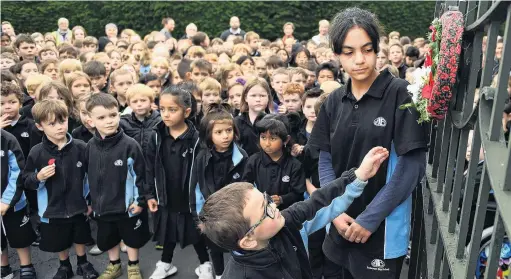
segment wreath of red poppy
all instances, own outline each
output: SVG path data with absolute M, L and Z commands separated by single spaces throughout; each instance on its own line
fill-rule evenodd
M 458 11 L 448 11 L 442 15 L 440 20 L 442 28 L 441 36 L 439 39 L 433 29 L 432 38 L 433 42 L 440 41 L 440 47 L 434 81 L 430 97 L 425 95 L 423 90 L 423 97 L 430 99 L 427 110 L 432 118 L 439 119 L 443 119 L 447 112 L 450 100 L 452 96 L 452 89 L 456 82 L 461 50 L 461 44 L 464 27 L 464 21 L 462 13 Z

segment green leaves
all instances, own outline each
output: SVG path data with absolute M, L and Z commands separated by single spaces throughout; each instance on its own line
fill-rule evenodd
M 386 33 L 397 29 L 402 35 L 413 37 L 424 36 L 434 15 L 435 2 L 427 1 L 363 2 L 289 1 L 207 1 L 170 1 L 166 2 L 154 1 L 83 1 L 51 1 L 47 2 L 31 1 L 2 1 L 1 18 L 12 23 L 17 33 L 48 32 L 57 30 L 57 18 L 64 17 L 69 19 L 71 27 L 77 25 L 84 26 L 88 34 L 99 37 L 104 35 L 104 26 L 108 23 L 114 22 L 121 28 L 131 28 L 143 36 L 154 30 L 160 30 L 162 17 L 173 17 L 176 22 L 175 37 L 180 38 L 185 32 L 185 26 L 192 22 L 198 26 L 199 30 L 208 33 L 212 38 L 219 36 L 221 32 L 229 27 L 230 16 L 239 16 L 243 31 L 256 31 L 261 37 L 272 40 L 283 36 L 282 26 L 288 21 L 295 23 L 295 37 L 301 40 L 307 40 L 318 33 L 318 21 L 324 19 L 331 20 L 337 12 L 347 7 L 356 6 L 369 10 L 376 14 L 384 27 Z

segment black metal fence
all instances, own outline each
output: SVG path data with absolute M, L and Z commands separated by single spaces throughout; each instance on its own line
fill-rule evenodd
M 462 43 L 462 51 L 457 83 L 448 114 L 443 121 L 432 122 L 427 177 L 414 194 L 412 244 L 408 278 L 498 278 L 506 278 L 509 266 L 501 261 L 501 246 L 510 244 L 507 238 L 511 230 L 511 150 L 505 142 L 503 128 L 503 109 L 509 97 L 507 89 L 511 66 L 511 1 L 438 1 L 435 16 L 440 17 L 446 10 L 457 9 L 464 14 L 465 30 Z M 501 59 L 494 59 L 499 34 L 504 38 Z M 467 146 L 470 146 L 470 160 L 466 160 Z M 483 56 L 483 39 L 486 35 L 486 49 Z M 481 147 L 484 151 L 484 160 L 479 159 Z

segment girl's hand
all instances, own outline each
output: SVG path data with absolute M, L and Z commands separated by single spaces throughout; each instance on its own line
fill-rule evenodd
M 136 215 L 142 212 L 143 208 L 139 206 L 134 203 L 128 208 L 128 211 L 134 215 Z
M 55 174 L 55 170 L 56 168 L 54 163 L 43 168 L 37 173 L 37 177 L 36 178 L 40 181 L 46 180 L 51 177 Z
M 302 154 L 304 147 L 304 146 L 298 144 L 294 144 L 292 147 L 291 154 L 292 156 L 296 157 Z
M 155 211 L 156 213 L 158 209 L 158 205 L 156 200 L 154 199 L 149 199 L 147 202 L 149 210 L 154 213 Z

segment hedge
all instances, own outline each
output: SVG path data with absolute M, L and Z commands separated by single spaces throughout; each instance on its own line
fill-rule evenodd
M 174 37 L 181 37 L 187 24 L 193 22 L 198 25 L 199 30 L 208 33 L 212 37 L 219 36 L 221 32 L 229 27 L 229 18 L 234 15 L 240 17 L 242 29 L 246 31 L 253 30 L 260 34 L 262 38 L 274 39 L 283 35 L 282 29 L 283 23 L 290 21 L 296 25 L 295 36 L 300 39 L 308 39 L 317 34 L 318 21 L 325 18 L 330 20 L 339 11 L 346 7 L 357 6 L 371 11 L 377 14 L 387 33 L 393 30 L 398 30 L 403 35 L 407 35 L 411 37 L 425 36 L 434 15 L 435 1 L 354 2 L 288 1 L 271 2 L 267 1 L 221 2 L 201 2 L 195 1 L 177 2 L 113 1 L 109 2 L 97 1 L 89 1 L 85 2 L 77 1 L 70 2 L 52 1 L 48 2 L 30 1 L 2 1 L 1 20 L 11 21 L 17 33 L 24 32 L 47 32 L 57 30 L 57 18 L 64 17 L 69 19 L 71 27 L 77 25 L 84 26 L 89 35 L 98 36 L 104 35 L 104 26 L 111 22 L 116 23 L 120 29 L 131 28 L 143 35 L 155 30 L 161 30 L 161 18 L 171 16 L 176 22 Z

